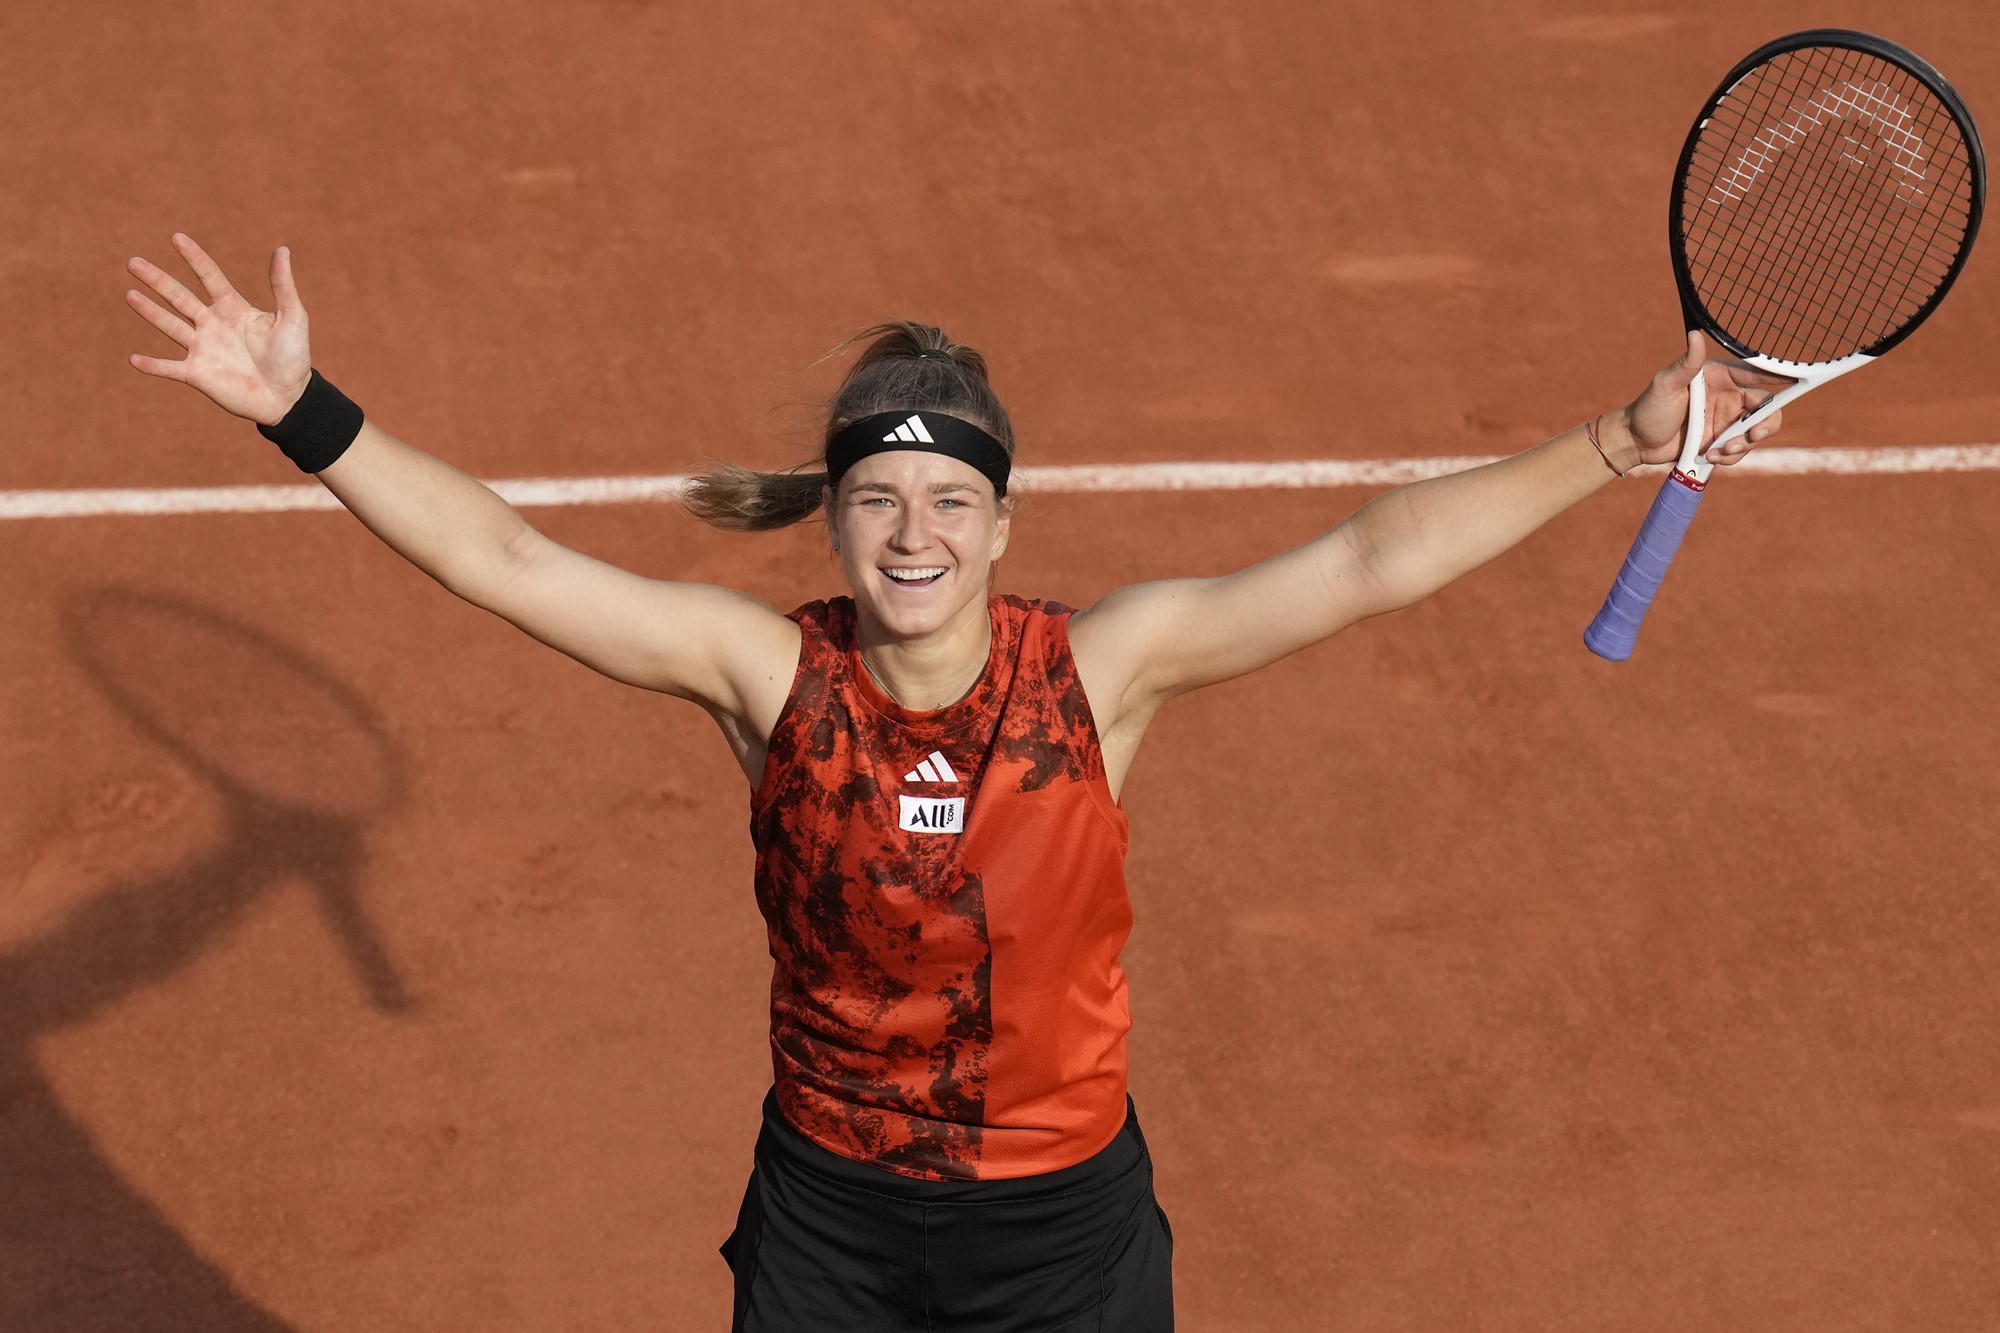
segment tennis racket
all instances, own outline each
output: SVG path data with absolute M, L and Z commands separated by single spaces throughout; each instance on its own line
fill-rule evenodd
M 1702 498 L 1713 465 L 1707 454 L 1811 390 L 1868 364 L 1901 342 L 1935 310 L 1961 271 L 1978 230 L 1985 194 L 1985 161 L 1975 125 L 1958 95 L 1937 71 L 1906 49 L 1876 36 L 1840 29 L 1816 29 L 1779 37 L 1732 68 L 1705 104 L 1683 146 L 1671 193 L 1669 235 L 1672 264 L 1686 323 L 1748 365 L 1792 382 L 1708 440 L 1704 378 L 1693 379 L 1684 443 L 1602 607 L 1583 636 L 1590 651 L 1615 662 L 1631 657 L 1641 625 Z

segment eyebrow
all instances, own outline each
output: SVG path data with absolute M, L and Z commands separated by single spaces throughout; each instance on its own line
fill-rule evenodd
M 888 482 L 876 482 L 872 483 L 858 483 L 851 488 L 851 493 L 868 492 L 878 492 L 893 495 L 899 494 L 898 488 Z M 961 491 L 973 491 L 977 489 L 968 483 L 947 481 L 934 483 L 928 489 L 931 494 L 938 494 Z

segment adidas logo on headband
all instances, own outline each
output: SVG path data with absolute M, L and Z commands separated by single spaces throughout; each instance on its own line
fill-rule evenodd
M 913 414 L 892 432 L 881 437 L 884 442 L 900 441 L 909 442 L 935 443 L 934 439 L 926 427 L 920 416 Z
M 985 430 L 957 416 L 940 412 L 904 412 L 900 409 L 864 417 L 841 428 L 828 441 L 824 454 L 829 484 L 837 488 L 843 474 L 857 462 L 874 454 L 916 448 L 958 459 L 977 470 L 992 483 L 996 497 L 1005 496 L 1012 460 L 1004 445 Z

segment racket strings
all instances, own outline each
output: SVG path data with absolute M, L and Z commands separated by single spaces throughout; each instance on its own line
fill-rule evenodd
M 1844 48 L 1818 47 L 1786 53 L 1752 71 L 1723 96 L 1699 131 L 1678 199 L 1677 228 L 1695 290 L 1718 327 L 1748 348 L 1784 360 L 1809 363 L 1835 360 L 1883 341 L 1925 310 L 1965 244 L 1973 206 L 1974 176 L 1965 135 L 1950 110 L 1927 85 L 1889 60 Z
M 1827 353 L 1818 359 L 1794 353 L 1790 360 L 1831 359 L 1866 343 L 1870 314 L 1887 314 L 1891 330 L 1916 313 L 1944 274 L 1943 266 L 1931 272 L 1922 262 L 1902 265 L 1907 274 L 1895 293 L 1889 291 L 1898 270 L 1890 246 L 1894 239 L 1875 231 L 1854 231 L 1847 252 L 1827 255 L 1823 264 L 1798 264 L 1788 273 L 1771 272 L 1748 282 L 1746 295 L 1787 309 L 1806 325 L 1807 341 Z M 1828 155 L 1791 205 L 1756 241 L 1810 256 L 1836 216 L 1838 197 L 1832 175 L 1836 159 Z M 1744 257 L 1744 237 L 1738 237 L 1730 255 L 1732 260 Z M 1922 292 L 1910 300 L 1912 287 L 1928 273 L 1929 281 Z M 1800 205 L 1807 198 L 1816 201 L 1809 209 Z M 1793 280 L 1788 287 L 1779 280 L 1786 276 Z
M 1898 178 L 1893 194 L 1905 205 L 1923 194 L 1923 139 L 1909 131 L 1903 104 L 1907 91 L 1852 77 L 1859 72 L 1849 60 L 1844 82 L 1827 77 L 1809 97 L 1797 74 L 1777 85 L 1790 103 L 1776 121 L 1765 121 L 1746 146 L 1741 141 L 1748 115 L 1736 127 L 1737 148 L 1726 157 L 1708 201 L 1724 205 L 1745 202 L 1767 172 L 1780 178 L 1769 188 L 1763 225 L 1728 236 L 1718 271 L 1735 264 L 1742 292 L 1715 292 L 1737 317 L 1754 303 L 1785 304 L 1795 314 L 1812 313 L 1807 322 L 1816 343 L 1854 346 L 1857 318 L 1871 308 L 1906 306 L 1886 293 L 1893 277 L 1886 237 L 1876 228 L 1846 227 L 1850 243 L 1845 253 L 1828 254 L 1824 238 L 1842 200 L 1838 176 L 1842 163 L 1861 164 L 1852 148 L 1879 160 Z M 1747 267 L 1751 255 L 1776 247 L 1803 261 L 1786 270 Z M 1849 132 L 1855 128 L 1889 144 L 1887 154 Z M 1797 151 L 1808 138 L 1818 138 L 1817 152 Z M 1833 152 L 1828 127 L 1838 129 L 1841 148 Z M 1920 299 L 1893 313 L 1905 317 L 1921 306 Z M 1918 275 L 1914 270 L 1900 288 L 1906 294 Z M 1844 305 L 1850 318 L 1844 328 L 1836 319 Z M 1750 112 L 1771 110 L 1739 98 Z M 1872 125 L 1842 124 L 1856 114 Z
M 1735 265 L 1740 292 L 1719 287 L 1715 294 L 1735 317 L 1757 304 L 1783 305 L 1796 315 L 1811 312 L 1806 321 L 1816 342 L 1856 343 L 1852 325 L 1864 306 L 1903 305 L 1887 296 L 1886 247 L 1879 228 L 1847 227 L 1849 245 L 1845 253 L 1828 253 L 1824 238 L 1841 198 L 1836 188 L 1842 160 L 1857 163 L 1853 151 L 1828 152 L 1828 135 L 1819 133 L 1818 154 L 1790 151 L 1831 118 L 1823 114 L 1831 105 L 1845 109 L 1858 101 L 1884 129 L 1902 129 L 1869 104 L 1895 106 L 1878 86 L 1860 85 L 1852 77 L 1832 90 L 1819 88 L 1799 106 L 1806 89 L 1793 85 L 1782 90 L 1790 95 L 1789 115 L 1762 124 L 1747 146 L 1740 144 L 1725 162 L 1710 200 L 1725 205 L 1744 202 L 1767 173 L 1777 177 L 1765 191 L 1763 225 L 1727 234 L 1718 272 Z M 1906 203 L 1923 185 L 1910 179 L 1919 153 L 1906 132 L 1901 143 L 1892 143 L 1889 169 L 1901 174 L 1895 193 Z M 1806 261 L 1784 270 L 1770 265 L 1754 266 L 1752 256 L 1775 249 Z M 1870 146 L 1843 131 L 1841 141 L 1868 153 Z M 1849 328 L 1837 322 L 1845 293 Z M 1900 285 L 1907 292 L 1915 277 Z
M 1858 110 L 1874 123 L 1870 137 L 1889 140 L 1887 169 L 1900 176 L 1893 194 L 1906 204 L 1922 191 L 1921 142 L 1876 107 L 1898 108 L 1902 98 L 1878 84 L 1859 84 L 1851 77 L 1831 91 L 1823 87 L 1805 101 L 1805 115 L 1800 114 L 1801 87 L 1790 87 L 1790 115 L 1763 125 L 1747 147 L 1739 147 L 1726 164 L 1711 197 L 1724 204 L 1746 199 L 1759 174 L 1776 171 L 1773 150 L 1797 149 L 1813 128 L 1820 129 L 1817 153 L 1792 151 L 1771 191 L 1782 205 L 1773 209 L 1768 198 L 1763 225 L 1730 236 L 1722 259 L 1743 269 L 1753 255 L 1771 246 L 1804 261 L 1787 270 L 1745 268 L 1738 293 L 1720 289 L 1715 293 L 1737 318 L 1756 302 L 1783 307 L 1804 320 L 1811 342 L 1845 352 L 1860 342 L 1857 327 L 1868 312 L 1889 307 L 1893 317 L 1906 317 L 1922 304 L 1898 300 L 1888 292 L 1895 274 L 1881 228 L 1848 226 L 1844 253 L 1829 253 L 1823 240 L 1843 201 L 1838 186 L 1842 162 L 1859 163 L 1854 149 L 1876 157 L 1877 148 L 1839 126 L 1842 148 L 1835 153 L 1823 128 L 1829 106 Z M 1906 295 L 1921 270 L 1921 264 L 1897 287 Z M 1796 351 L 1787 359 L 1806 359 Z

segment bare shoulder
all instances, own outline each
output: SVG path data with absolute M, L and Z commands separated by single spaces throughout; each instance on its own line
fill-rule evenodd
M 1124 657 L 1143 657 L 1150 644 L 1171 631 L 1205 580 L 1177 579 L 1131 585 L 1111 592 L 1089 608 L 1076 612 L 1070 620 L 1070 637 L 1081 667 L 1084 655 L 1109 661 Z
M 1205 580 L 1179 579 L 1132 585 L 1115 591 L 1070 618 L 1071 649 L 1100 730 L 1108 733 L 1136 710 L 1148 717 L 1161 701 L 1154 679 L 1163 648 L 1185 626 Z
M 692 700 L 713 711 L 741 717 L 754 727 L 767 716 L 773 723 L 790 686 L 802 638 L 797 624 L 757 598 L 722 586 L 646 578 L 541 538 L 520 556 L 514 574 L 480 603 L 542 641 L 616 680 Z
M 1079 670 L 1102 681 L 1107 700 L 1116 699 L 1120 709 L 1139 703 L 1154 706 L 1180 694 L 1245 675 L 1331 636 L 1354 621 L 1392 609 L 1347 523 L 1307 543 L 1227 575 L 1141 584 L 1114 592 L 1089 611 L 1077 627 Z
M 747 593 L 716 585 L 684 583 L 658 583 L 663 599 L 676 602 L 675 613 L 704 622 L 713 660 L 727 672 L 736 691 L 745 694 L 767 693 L 775 688 L 779 702 L 788 694 L 801 649 L 801 626 L 769 604 Z

